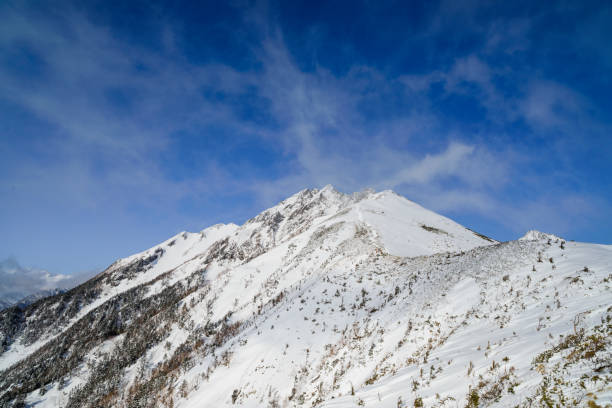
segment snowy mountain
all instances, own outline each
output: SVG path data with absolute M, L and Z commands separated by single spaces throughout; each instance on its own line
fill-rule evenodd
M 609 406 L 612 402 L 610 340 L 612 321 L 612 246 L 567 242 L 554 236 L 532 231 L 517 241 L 498 243 L 389 191 L 342 194 L 328 186 L 320 190 L 303 190 L 241 225 L 216 225 L 197 233 L 182 233 L 148 250 L 116 262 L 94 278 L 69 291 L 34 302 L 26 308 L 10 308 L 0 313 L 0 406 L 71 407 L 346 407 Z
M 27 296 L 12 304 L 6 307 L 15 306 L 20 308 L 24 308 L 33 303 L 41 299 L 52 296 L 58 295 L 65 292 L 67 289 L 54 288 L 56 289 L 43 290 L 32 294 Z

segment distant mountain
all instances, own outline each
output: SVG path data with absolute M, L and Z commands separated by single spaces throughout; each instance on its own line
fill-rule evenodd
M 11 306 L 0 314 L 0 406 L 75 407 L 347 407 L 601 407 L 612 405 L 612 246 L 570 242 L 535 230 L 518 240 L 501 243 L 477 233 L 389 191 L 343 194 L 328 186 L 320 190 L 303 190 L 241 225 L 219 224 L 197 233 L 181 233 L 152 248 L 116 262 L 90 280 L 66 292 L 38 300 L 23 308 Z
M 0 310 L 20 302 L 22 306 L 29 302 L 42 297 L 56 294 L 58 289 L 63 290 L 68 289 L 87 279 L 92 275 L 88 274 L 70 275 L 52 274 L 45 270 L 33 268 L 27 268 L 20 265 L 15 258 L 9 258 L 0 262 Z
M 8 306 L 16 306 L 20 308 L 24 308 L 29 305 L 41 299 L 57 295 L 64 293 L 68 289 L 58 288 L 54 288 L 56 289 L 45 290 L 34 293 L 23 298 L 13 304 Z

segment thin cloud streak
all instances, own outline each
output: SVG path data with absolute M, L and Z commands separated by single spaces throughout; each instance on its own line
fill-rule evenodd
M 535 70 L 522 70 L 520 61 L 532 46 L 529 35 L 535 22 L 528 18 L 492 21 L 488 26 L 474 29 L 487 40 L 425 70 L 395 72 L 359 61 L 335 71 L 314 56 L 311 67 L 304 69 L 270 10 L 257 6 L 244 12 L 243 21 L 253 35 L 247 51 L 254 62 L 246 68 L 220 62 L 192 62 L 180 47 L 183 40 L 174 25 L 159 21 L 160 47 L 154 50 L 125 41 L 110 29 L 67 7 L 50 17 L 29 12 L 25 6 L 15 5 L 2 9 L 5 23 L 0 30 L 0 52 L 25 47 L 40 73 L 33 82 L 14 67 L 0 65 L 0 97 L 43 122 L 49 137 L 33 137 L 28 146 L 11 141 L 1 151 L 11 177 L 0 180 L 0 192 L 13 197 L 12 208 L 38 200 L 85 211 L 105 211 L 118 218 L 135 212 L 152 213 L 149 219 L 163 218 L 202 229 L 209 222 L 240 221 L 296 191 L 330 183 L 347 193 L 365 188 L 392 189 L 428 207 L 452 216 L 477 215 L 508 235 L 521 233 L 524 227 L 555 227 L 570 232 L 575 228 L 565 222 L 591 203 L 601 212 L 604 200 L 595 192 L 574 190 L 579 183 L 571 140 L 605 135 L 610 126 L 599 120 L 588 98 L 572 87 Z M 475 18 L 470 9 L 446 6 L 417 37 L 427 43 L 446 28 L 447 22 L 458 17 L 469 22 Z M 570 182 L 553 187 L 562 171 Z M 245 203 L 237 208 L 219 204 L 225 200 Z M 253 154 L 236 153 L 241 148 Z

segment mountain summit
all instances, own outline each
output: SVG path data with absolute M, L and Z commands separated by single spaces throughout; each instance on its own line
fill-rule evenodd
M 610 382 L 610 295 L 612 246 L 568 242 L 547 234 L 531 232 L 521 240 L 499 243 L 389 191 L 343 194 L 328 186 L 299 192 L 241 225 L 219 224 L 197 233 L 183 232 L 144 252 L 119 260 L 91 280 L 67 292 L 39 300 L 25 308 L 11 307 L 0 314 L 0 406 L 73 407 L 182 407 L 223 406 L 268 407 L 568 406 L 611 403 Z

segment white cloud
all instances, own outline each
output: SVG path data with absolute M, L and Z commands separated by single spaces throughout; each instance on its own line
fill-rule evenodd
M 20 300 L 29 295 L 58 288 L 61 289 L 68 289 L 89 278 L 94 272 L 83 273 L 85 274 L 70 275 L 52 274 L 47 271 L 40 269 L 23 267 L 13 258 L 9 258 L 0 262 L 0 305 L 6 306 Z
M 476 135 L 456 128 L 442 116 L 428 93 L 434 85 L 442 85 L 443 92 L 471 96 L 488 111 L 488 119 L 503 126 L 521 116 L 534 126 L 558 126 L 566 113 L 578 115 L 584 105 L 572 90 L 549 81 L 531 81 L 529 87 L 516 91 L 525 98 L 505 94 L 495 81 L 508 73 L 506 67 L 495 66 L 485 56 L 506 45 L 502 34 L 511 31 L 514 44 L 524 37 L 530 22 L 488 27 L 492 35 L 482 51 L 458 57 L 450 65 L 419 75 L 409 74 L 394 78 L 368 66 L 355 66 L 339 76 L 315 64 L 314 71 L 303 72 L 293 59 L 280 31 L 262 13 L 248 13 L 249 24 L 258 25 L 262 41 L 251 49 L 260 66 L 247 72 L 222 64 L 191 65 L 179 52 L 173 31 L 163 26 L 163 49 L 153 53 L 122 42 L 105 29 L 76 14 L 65 14 L 62 32 L 44 21 L 30 22 L 18 11 L 7 15 L 0 36 L 0 46 L 9 47 L 14 43 L 28 43 L 44 59 L 45 80 L 32 87 L 0 68 L 0 92 L 55 126 L 61 135 L 47 146 L 57 154 L 57 161 L 42 167 L 33 159 L 14 167 L 11 183 L 47 199 L 75 201 L 84 206 L 133 205 L 174 208 L 180 201 L 250 190 L 267 205 L 305 187 L 332 184 L 347 192 L 369 187 L 397 189 L 438 210 L 469 209 L 493 218 L 499 209 L 521 208 L 520 203 L 504 203 L 496 194 L 511 182 L 536 183 L 525 179 L 516 168 L 516 153 L 496 143 L 496 135 L 485 127 Z M 263 143 L 280 146 L 282 164 L 277 175 L 255 175 L 247 170 L 237 174 L 230 169 L 232 163 L 222 163 L 204 151 L 195 173 L 183 178 L 174 178 L 159 164 L 173 145 L 173 135 L 183 132 L 199 133 L 204 139 L 209 125 L 220 126 L 238 135 L 254 135 Z M 275 126 L 268 127 L 242 117 L 233 102 L 249 92 L 266 102 L 257 106 L 271 116 Z M 108 99 L 109 89 L 127 90 L 126 108 L 118 111 Z M 392 114 L 382 111 L 390 98 L 401 98 L 402 111 Z M 207 97 L 207 92 L 225 96 L 217 100 Z M 91 163 L 102 162 L 102 171 Z
M 584 110 L 582 99 L 577 93 L 562 85 L 552 81 L 540 80 L 530 82 L 525 96 L 520 106 L 521 112 L 529 123 L 533 126 L 539 128 L 548 128 L 564 126 L 570 124 L 580 116 Z
M 456 175 L 461 177 L 462 168 L 466 161 L 474 151 L 474 146 L 470 146 L 458 143 L 453 143 L 449 145 L 445 151 L 437 155 L 426 154 L 424 158 L 410 166 L 399 171 L 392 180 L 391 184 L 395 186 L 405 183 L 418 184 L 430 183 L 441 177 L 446 177 Z

